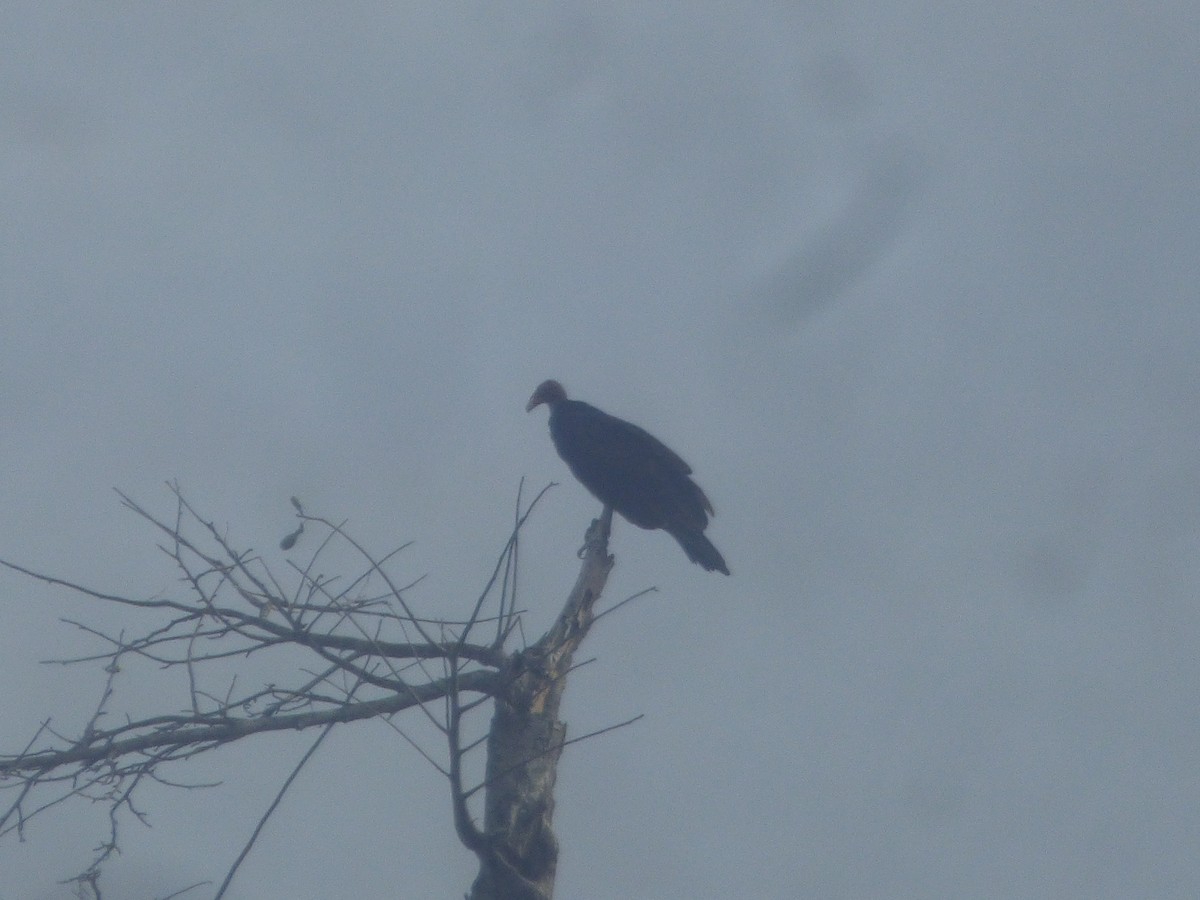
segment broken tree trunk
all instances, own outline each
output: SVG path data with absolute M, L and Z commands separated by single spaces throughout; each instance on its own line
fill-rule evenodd
M 559 846 L 552 830 L 556 768 L 566 737 L 566 727 L 557 716 L 574 654 L 593 622 L 593 606 L 603 590 L 613 562 L 606 549 L 613 512 L 608 507 L 588 530 L 581 571 L 567 602 L 552 628 L 534 645 L 510 657 L 501 675 L 487 747 L 484 825 L 482 832 L 474 831 L 468 844 L 480 859 L 480 869 L 467 900 L 552 900 Z

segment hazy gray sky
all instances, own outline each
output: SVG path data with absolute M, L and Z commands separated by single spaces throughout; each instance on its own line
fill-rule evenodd
M 151 531 L 119 507 L 112 486 L 167 514 L 169 478 L 238 539 L 268 552 L 291 526 L 292 493 L 381 550 L 415 539 L 402 571 L 430 576 L 411 598 L 431 615 L 464 612 L 506 536 L 518 480 L 563 482 L 531 524 L 523 552 L 530 631 L 551 620 L 576 572 L 575 550 L 597 506 L 554 455 L 544 417 L 522 407 L 542 378 L 653 431 L 687 457 L 719 512 L 709 532 L 735 574 L 706 576 L 665 536 L 616 523 L 612 599 L 655 584 L 660 592 L 599 625 L 569 691 L 565 716 L 574 735 L 644 712 L 638 725 L 570 749 L 560 767 L 560 898 L 1194 898 L 1199 891 L 1200 478 L 1200 173 L 1200 8 L 1194 3 L 1018 3 L 705 3 L 9 4 L 0 34 L 0 502 L 0 556 L 138 597 L 176 587 Z M 271 823 L 231 897 L 461 897 L 475 869 L 455 838 L 441 779 L 387 727 L 369 724 L 334 733 Z M 179 774 L 227 781 L 214 792 L 148 792 L 151 831 L 129 824 L 107 885 L 114 897 L 139 900 L 222 875 L 308 739 L 290 734 L 235 748 Z M 3 574 L 0 585 L 3 747 L 14 751 L 48 714 L 66 730 L 82 721 L 102 686 L 99 670 L 39 667 L 39 660 L 95 648 L 60 617 L 137 629 L 136 619 Z M 58 900 L 102 833 L 101 811 L 74 806 L 33 824 L 27 843 L 0 843 L 0 900 Z M 122 699 L 134 713 L 172 696 L 151 669 L 122 675 Z

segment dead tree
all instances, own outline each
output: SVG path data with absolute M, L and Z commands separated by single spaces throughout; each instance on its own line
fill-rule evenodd
M 183 596 L 142 599 L 103 592 L 0 560 L 7 568 L 102 602 L 134 608 L 147 617 L 139 636 L 113 635 L 78 622 L 72 623 L 105 644 L 98 654 L 58 662 L 103 664 L 108 679 L 95 712 L 79 731 L 68 737 L 48 719 L 19 752 L 0 756 L 0 788 L 14 798 L 0 814 L 0 835 L 25 835 L 31 819 L 72 798 L 104 802 L 109 810 L 109 833 L 76 883 L 98 898 L 102 866 L 117 849 L 119 825 L 140 817 L 136 789 L 148 781 L 170 781 L 171 764 L 265 732 L 313 729 L 319 736 L 281 789 L 279 797 L 334 725 L 381 717 L 390 722 L 447 779 L 456 835 L 478 857 L 479 869 L 468 900 L 551 900 L 559 847 L 552 830 L 556 767 L 568 734 L 557 714 L 575 653 L 598 615 L 593 612 L 613 563 L 607 549 L 612 510 L 606 510 L 588 529 L 578 578 L 552 628 L 522 649 L 509 649 L 520 633 L 517 582 L 520 530 L 546 489 L 524 508 L 519 494 L 514 527 L 485 587 L 459 622 L 420 617 L 409 602 L 412 583 L 400 585 L 389 571 L 397 551 L 377 557 L 350 535 L 343 524 L 307 513 L 294 497 L 299 526 L 281 544 L 289 550 L 306 529 L 317 548 L 278 579 L 260 555 L 237 548 L 226 533 L 198 513 L 173 483 L 175 511 L 171 520 L 159 519 L 122 494 L 123 504 L 158 529 L 161 548 L 180 575 Z M 179 707 L 136 719 L 114 715 L 115 686 L 123 665 L 138 658 L 185 673 L 186 692 Z M 266 654 L 290 655 L 292 667 L 251 690 L 235 691 L 238 661 Z M 444 751 L 429 752 L 412 741 L 392 718 L 407 709 L 433 723 L 445 741 Z M 358 558 L 357 576 L 345 582 L 318 574 L 317 563 L 339 550 Z M 469 740 L 463 721 L 491 704 L 493 716 L 483 738 Z M 481 779 L 470 785 L 463 769 L 469 753 L 482 746 L 487 754 Z M 271 805 L 214 896 L 221 898 L 275 804 Z

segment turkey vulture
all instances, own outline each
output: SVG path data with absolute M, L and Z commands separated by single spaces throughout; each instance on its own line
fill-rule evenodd
M 548 380 L 539 385 L 526 406 L 527 412 L 544 403 L 550 408 L 549 429 L 558 453 L 581 483 L 607 507 L 611 507 L 630 522 L 644 529 L 663 529 L 676 539 L 690 559 L 708 570 L 730 574 L 722 555 L 703 533 L 714 509 L 702 490 L 688 477 L 693 470 L 674 452 L 642 428 L 608 414 L 582 401 L 568 400 L 564 389 L 557 381 Z

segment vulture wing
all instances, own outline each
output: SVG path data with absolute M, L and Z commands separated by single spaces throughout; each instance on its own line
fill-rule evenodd
M 692 470 L 685 461 L 663 443 L 643 429 L 579 401 L 565 401 L 556 405 L 550 420 L 551 433 L 559 453 L 579 480 L 603 503 L 610 505 L 632 523 L 647 529 L 679 527 L 703 531 L 712 508 L 707 498 L 689 476 Z

